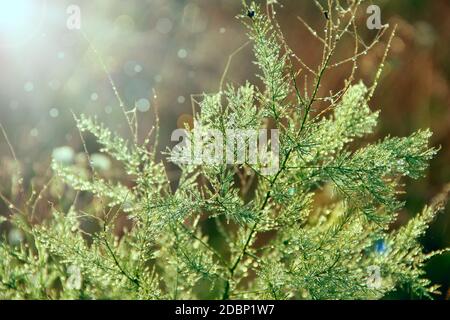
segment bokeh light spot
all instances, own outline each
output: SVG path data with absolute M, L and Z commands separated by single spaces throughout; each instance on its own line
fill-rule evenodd
M 147 112 L 150 108 L 150 103 L 148 99 L 142 98 L 136 102 L 136 108 L 141 112 Z
M 134 76 L 138 73 L 139 73 L 143 71 L 143 67 L 138 63 L 135 61 L 127 61 L 124 66 L 124 72 L 129 76 Z
M 35 137 L 37 137 L 39 134 L 39 132 L 37 128 L 33 128 L 30 132 L 30 136 Z
M 48 85 L 51 89 L 56 91 L 57 90 L 61 87 L 61 84 L 59 80 L 51 80 Z
M 112 107 L 108 105 L 108 106 L 105 107 L 105 113 L 107 114 L 111 114 L 112 112 Z
M 120 15 L 115 21 L 115 25 L 122 31 L 126 32 L 130 32 L 134 31 L 135 27 L 135 23 L 132 17 L 131 17 L 127 15 Z
M 34 84 L 31 82 L 26 82 L 24 86 L 24 90 L 27 92 L 32 92 L 34 89 Z
M 162 76 L 159 74 L 155 76 L 154 79 L 157 83 L 163 82 L 162 81 Z
M 157 22 L 156 27 L 157 31 L 163 34 L 167 34 L 168 33 L 172 30 L 173 26 L 173 24 L 171 20 L 167 18 L 160 18 Z
M 186 49 L 180 49 L 178 52 L 178 57 L 181 59 L 185 59 L 188 55 L 188 53 Z
M 57 118 L 59 115 L 59 110 L 55 108 L 52 108 L 49 112 L 50 117 L 55 118 Z

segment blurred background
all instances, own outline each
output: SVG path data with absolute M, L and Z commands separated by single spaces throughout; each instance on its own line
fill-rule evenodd
M 239 0 L 25 0 L 4 1 L 0 0 L 0 120 L 19 159 L 26 180 L 46 175 L 51 155 L 57 147 L 68 146 L 77 153 L 83 150 L 71 113 L 96 115 L 112 129 L 127 134 L 124 118 L 103 66 L 107 69 L 128 109 L 139 109 L 141 129 L 144 135 L 155 122 L 155 113 L 159 114 L 161 125 L 161 150 L 169 146 L 171 131 L 192 119 L 191 95 L 218 91 L 220 79 L 230 55 L 247 41 L 244 28 L 235 17 L 242 9 Z M 372 108 L 381 109 L 381 118 L 376 134 L 379 138 L 388 134 L 402 136 L 407 135 L 420 128 L 431 128 L 434 133 L 432 144 L 443 148 L 432 163 L 425 179 L 406 181 L 405 210 L 400 214 L 399 225 L 419 211 L 450 181 L 450 54 L 450 2 L 446 0 L 367 1 L 363 8 L 372 3 L 381 6 L 382 22 L 399 26 Z M 322 49 L 296 17 L 301 16 L 313 26 L 323 29 L 324 15 L 309 1 L 284 0 L 278 16 L 288 42 L 296 53 L 310 63 L 314 63 Z M 251 48 L 247 47 L 233 57 L 227 80 L 238 85 L 248 79 L 257 83 Z M 427 251 L 450 247 L 450 207 L 433 224 L 423 241 Z M 442 284 L 440 299 L 450 298 L 450 254 L 432 260 L 427 268 L 428 275 L 434 283 Z M 385 48 L 382 42 L 369 55 L 361 57 L 357 77 L 370 83 Z M 0 191 L 9 184 L 12 162 L 7 141 L 0 134 Z M 67 21 L 78 13 L 71 4 L 80 9 L 81 30 L 68 28 Z M 326 88 L 340 87 L 345 74 L 327 80 Z M 370 39 L 377 32 L 366 29 L 363 15 L 360 32 Z M 90 152 L 97 152 L 98 146 L 88 138 L 87 145 Z M 407 292 L 398 292 L 391 297 L 410 298 Z M 0 214 L 6 213 L 7 207 L 0 203 Z M 177 175 L 173 167 L 173 179 Z

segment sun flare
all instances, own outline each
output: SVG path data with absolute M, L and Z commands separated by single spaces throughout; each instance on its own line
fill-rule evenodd
M 2 0 L 0 3 L 0 44 L 6 45 L 10 45 L 23 42 L 31 38 L 39 28 L 42 21 L 42 15 L 45 1 L 27 0 L 22 0 L 6 1 Z

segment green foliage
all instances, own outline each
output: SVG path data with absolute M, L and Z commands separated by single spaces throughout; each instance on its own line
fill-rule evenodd
M 0 299 L 194 299 L 199 298 L 294 299 L 378 299 L 399 287 L 407 288 L 419 296 L 428 296 L 436 290 L 424 276 L 423 265 L 433 254 L 424 254 L 419 240 L 438 211 L 442 209 L 443 198 L 435 202 L 398 230 L 389 229 L 403 205 L 399 197 L 403 177 L 420 178 L 437 150 L 427 146 L 431 133 L 423 129 L 405 138 L 390 138 L 355 148 L 355 140 L 373 133 L 379 115 L 368 107 L 376 84 L 369 88 L 361 81 L 352 85 L 353 73 L 342 90 L 320 98 L 320 84 L 333 64 L 333 52 L 344 34 L 357 37 L 354 17 L 360 1 L 350 1 L 349 7 L 332 6 L 328 9 L 333 20 L 327 23 L 323 59 L 315 71 L 308 67 L 315 80 L 305 82 L 305 93 L 298 88 L 293 54 L 287 46 L 273 14 L 267 17 L 255 3 L 244 9 L 243 19 L 248 28 L 262 82 L 262 87 L 248 83 L 236 88 L 229 85 L 224 91 L 204 97 L 196 123 L 202 125 L 191 130 L 217 129 L 225 135 L 228 129 L 278 128 L 280 132 L 280 167 L 271 176 L 262 174 L 263 165 L 184 164 L 175 157 L 170 159 L 181 167 L 181 177 L 177 187 L 171 186 L 164 165 L 148 147 L 148 138 L 143 145 L 120 137 L 92 118 L 81 116 L 75 120 L 80 133 L 93 135 L 102 147 L 101 151 L 121 163 L 126 174 L 122 181 L 110 181 L 97 172 L 91 162 L 86 167 L 53 161 L 52 168 L 56 179 L 78 192 L 73 204 L 67 211 L 55 205 L 50 209 L 53 217 L 36 225 L 29 215 L 30 210 L 22 210 L 7 201 L 13 214 L 7 221 L 26 236 L 19 244 L 9 244 L 7 238 L 0 245 Z M 89 194 L 99 201 L 84 211 L 77 208 L 77 196 Z M 130 226 L 117 233 L 119 214 L 127 217 Z M 374 268 L 379 271 L 378 286 L 371 285 L 370 272 Z M 96 226 L 96 231 L 88 231 L 82 225 L 86 221 Z M 132 133 L 136 132 L 130 117 L 125 113 Z M 319 104 L 331 112 L 319 113 Z M 246 13 L 250 10 L 256 13 L 251 19 Z M 276 6 L 268 3 L 273 13 Z

